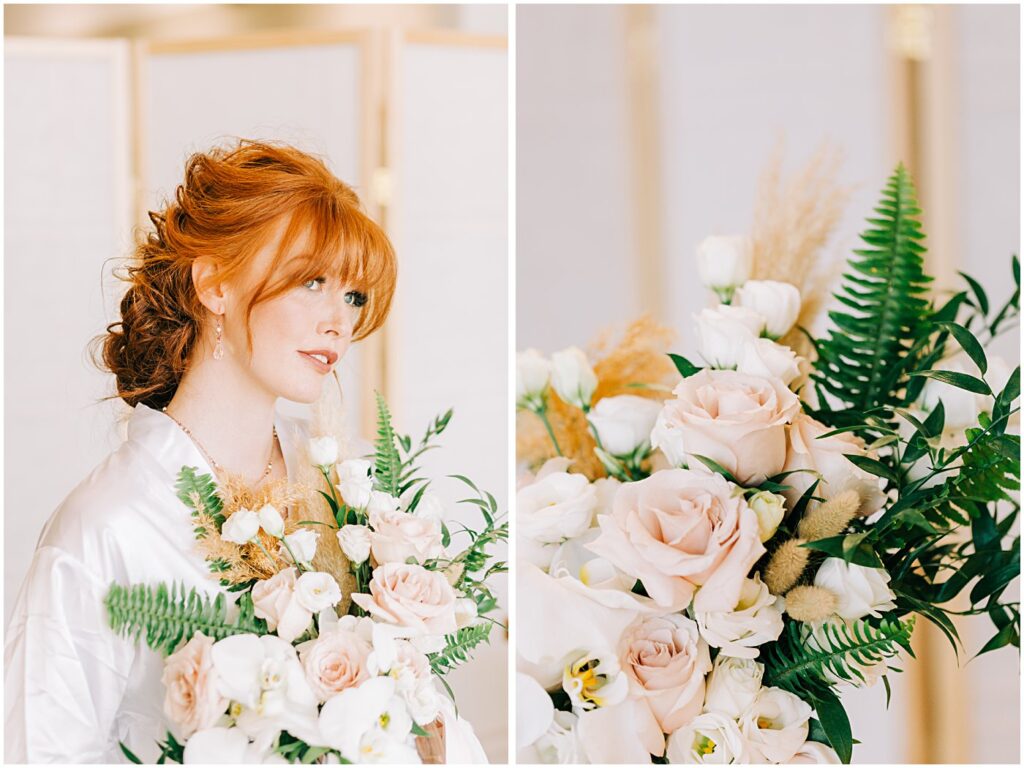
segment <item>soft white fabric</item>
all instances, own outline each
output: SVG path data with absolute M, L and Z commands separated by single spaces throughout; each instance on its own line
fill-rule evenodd
M 117 743 L 121 741 L 145 762 L 154 762 L 159 753 L 156 743 L 167 735 L 163 714 L 162 658 L 144 644 L 121 637 L 110 630 L 103 601 L 110 584 L 175 582 L 213 594 L 223 591 L 195 546 L 189 510 L 175 495 L 174 483 L 182 466 L 195 466 L 201 474 L 213 472 L 191 439 L 164 413 L 139 404 L 130 417 L 127 440 L 103 462 L 66 498 L 46 523 L 7 628 L 5 651 L 5 762 L 127 763 Z M 307 433 L 303 422 L 280 415 L 275 419 L 287 468 L 294 468 Z M 469 724 L 455 720 L 446 723 L 455 754 L 474 754 L 474 761 L 482 761 L 482 752 Z

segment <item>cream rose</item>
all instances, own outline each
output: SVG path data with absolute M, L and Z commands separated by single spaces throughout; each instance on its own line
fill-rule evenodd
M 340 546 L 344 554 L 353 564 L 361 564 L 368 559 L 371 546 L 371 532 L 367 526 L 354 524 L 348 524 L 339 529 L 336 534 Z
M 878 617 L 882 612 L 895 608 L 895 595 L 888 586 L 891 577 L 884 569 L 867 567 L 852 563 L 846 563 L 842 558 L 827 558 L 820 566 L 814 578 L 814 584 L 835 594 L 838 600 L 835 612 L 841 618 L 852 621 L 869 615 Z
M 736 369 L 740 372 L 752 375 L 780 379 L 787 387 L 800 376 L 803 359 L 795 354 L 790 348 L 764 338 L 759 338 L 751 341 L 743 347 Z
M 631 395 L 623 395 L 612 397 L 601 398 L 590 412 L 587 417 L 599 436 L 603 449 L 612 455 L 622 456 L 631 454 L 650 438 L 650 434 L 661 409 L 660 401 Z
M 294 590 L 296 599 L 303 608 L 315 614 L 324 609 L 335 606 L 342 598 L 341 590 L 333 576 L 324 572 L 307 571 L 297 578 Z
M 688 606 L 695 590 L 699 586 L 694 606 L 697 611 L 731 610 L 739 600 L 744 581 L 753 565 L 766 550 L 760 540 L 757 516 L 748 506 L 737 488 L 719 475 L 679 469 L 657 472 L 645 480 L 620 485 L 613 502 L 612 515 L 600 516 L 601 535 L 589 548 L 623 571 L 641 580 L 647 592 L 659 605 L 678 611 Z
M 729 612 L 697 612 L 695 616 L 702 636 L 710 646 L 721 649 L 722 655 L 755 659 L 759 654 L 758 646 L 778 639 L 783 630 L 783 618 L 784 599 L 770 594 L 767 586 L 761 582 L 759 576 L 755 573 L 754 578 L 745 580 L 738 604 Z
M 808 469 L 821 474 L 821 480 L 814 495 L 829 499 L 848 489 L 856 491 L 861 501 L 859 515 L 867 516 L 882 508 L 886 500 L 881 479 L 861 469 L 848 459 L 848 455 L 869 456 L 862 440 L 848 432 L 821 438 L 832 429 L 804 414 L 797 414 L 789 429 L 789 445 L 784 471 Z M 791 488 L 784 492 L 790 505 L 794 504 L 816 479 L 812 472 L 796 472 L 787 476 L 783 482 Z
M 766 319 L 765 334 L 771 338 L 776 339 L 786 334 L 797 320 L 801 306 L 800 293 L 796 286 L 789 283 L 767 280 L 748 280 L 735 292 L 735 304 L 757 312 Z
M 705 701 L 705 711 L 718 712 L 737 719 L 754 701 L 760 689 L 765 666 L 751 659 L 746 659 L 720 654 L 715 661 L 713 669 L 707 680 L 707 689 Z
M 260 521 L 257 513 L 245 508 L 237 509 L 223 524 L 220 535 L 223 540 L 241 545 L 250 541 L 258 534 L 260 527 Z
M 741 717 L 739 723 L 741 732 L 746 742 L 747 756 L 749 762 L 786 763 L 806 741 L 812 709 L 808 704 L 794 694 L 778 688 L 769 687 L 761 689 L 750 708 Z
M 841 764 L 841 761 L 834 749 L 827 745 L 816 741 L 807 741 L 800 748 L 794 756 L 789 760 L 789 764 Z
M 421 563 L 441 555 L 443 551 L 441 523 L 438 519 L 389 510 L 384 512 L 370 512 L 369 521 L 372 529 L 370 536 L 372 554 L 378 563 L 395 562 L 405 563 L 410 557 Z
M 368 678 L 367 659 L 372 649 L 370 643 L 353 631 L 336 626 L 321 633 L 317 639 L 301 644 L 298 649 L 299 657 L 309 686 L 320 702 L 325 701 L 336 693 L 359 684 Z
M 369 501 L 372 489 L 371 462 L 363 459 L 351 459 L 336 465 L 338 480 L 337 487 L 345 503 L 350 507 L 359 509 L 365 507 Z
M 179 737 L 188 739 L 194 732 L 214 726 L 229 704 L 229 700 L 220 694 L 218 686 L 218 676 L 210 653 L 215 641 L 199 631 L 179 650 L 167 657 L 161 681 L 165 687 L 164 713 L 170 721 L 180 728 Z
M 309 441 L 308 448 L 311 461 L 315 466 L 326 467 L 335 463 L 338 457 L 338 445 L 336 439 L 330 436 L 322 436 L 324 437 L 312 438 Z
M 758 377 L 731 371 L 714 371 L 704 370 L 683 380 L 674 391 L 675 399 L 666 401 L 662 413 L 666 425 L 679 431 L 691 468 L 704 471 L 702 463 L 693 456 L 701 455 L 711 458 L 731 473 L 740 484 L 755 485 L 780 471 L 786 462 L 786 426 L 799 412 L 799 400 L 780 380 Z
M 305 607 L 296 598 L 297 568 L 291 567 L 279 572 L 269 579 L 256 582 L 251 592 L 255 616 L 266 620 L 270 631 L 276 631 L 278 636 L 287 642 L 291 642 L 302 634 L 308 627 L 312 618 L 313 612 Z
M 454 633 L 457 628 L 455 613 L 456 594 L 442 573 L 427 570 L 418 565 L 394 563 L 385 563 L 374 570 L 370 583 L 370 594 L 352 594 L 353 601 L 380 621 L 400 626 L 410 631 L 411 635 L 441 635 Z
M 517 491 L 516 506 L 518 529 L 520 535 L 545 544 L 554 544 L 579 535 L 590 527 L 597 502 L 596 491 L 584 475 L 562 472 L 549 472 L 533 483 Z
M 735 368 L 742 360 L 745 350 L 759 335 L 765 324 L 765 319 L 758 313 L 747 308 L 727 305 L 720 305 L 714 308 L 705 308 L 694 316 L 698 353 L 711 367 L 721 369 Z
M 660 450 L 670 466 L 679 468 L 686 463 L 686 454 L 681 430 L 667 420 L 666 413 L 664 406 L 659 414 L 650 436 L 650 440 L 652 448 Z
M 623 637 L 624 651 L 621 664 L 630 680 L 631 689 L 651 711 L 663 733 L 671 734 L 700 714 L 705 694 L 705 675 L 711 668 L 708 645 L 701 639 L 696 623 L 682 615 L 671 614 L 666 616 L 646 618 L 629 628 Z

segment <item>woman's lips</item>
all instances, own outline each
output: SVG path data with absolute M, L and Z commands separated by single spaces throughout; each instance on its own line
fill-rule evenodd
M 337 358 L 337 355 L 328 351 L 311 351 L 309 352 L 301 351 L 297 353 L 315 367 L 317 371 L 323 374 L 330 373 Z M 326 362 L 320 358 L 326 358 Z

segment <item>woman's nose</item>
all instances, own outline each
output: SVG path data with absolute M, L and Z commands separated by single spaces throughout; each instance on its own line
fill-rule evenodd
M 327 334 L 348 339 L 352 335 L 356 317 L 356 310 L 344 300 L 344 295 L 340 295 L 336 300 L 331 302 L 331 314 L 322 324 L 322 331 Z

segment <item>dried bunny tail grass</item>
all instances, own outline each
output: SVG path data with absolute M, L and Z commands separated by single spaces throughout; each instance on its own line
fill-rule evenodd
M 770 592 L 775 595 L 784 595 L 799 581 L 809 561 L 810 551 L 802 547 L 805 539 L 795 538 L 782 543 L 773 553 L 763 574 L 763 581 L 768 587 Z
M 854 489 L 848 489 L 829 500 L 806 512 L 799 523 L 798 532 L 801 537 L 809 541 L 814 541 L 839 535 L 844 531 L 857 514 L 860 506 L 860 497 Z
M 629 394 L 661 400 L 666 399 L 667 393 L 659 389 L 648 389 L 630 385 L 639 384 L 662 386 L 673 384 L 678 377 L 675 368 L 667 354 L 677 335 L 670 328 L 660 325 L 650 315 L 644 315 L 631 323 L 625 330 L 616 345 L 606 352 L 610 339 L 608 334 L 598 338 L 591 346 L 596 361 L 594 368 L 598 381 L 593 403 L 605 397 Z
M 793 329 L 780 341 L 805 358 L 811 350 L 810 344 L 799 330 L 798 326 L 809 327 L 828 299 L 830 286 L 841 269 L 841 263 L 824 266 L 819 256 L 834 232 L 850 196 L 851 188 L 839 186 L 836 180 L 842 159 L 841 151 L 827 143 L 822 144 L 803 168 L 784 180 L 782 170 L 783 145 L 780 141 L 760 179 L 752 235 L 753 259 L 752 276 L 756 279 L 768 279 L 791 283 L 800 290 L 802 301 L 800 314 Z
M 838 603 L 838 599 L 836 595 L 828 590 L 815 586 L 798 586 L 789 591 L 785 597 L 785 611 L 794 620 L 807 623 L 819 622 L 824 620 L 834 613 Z

